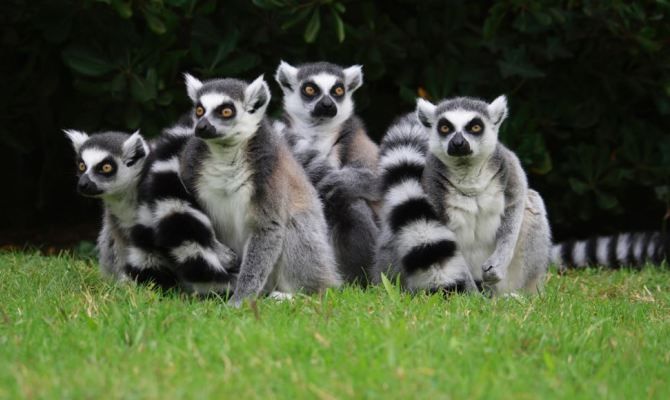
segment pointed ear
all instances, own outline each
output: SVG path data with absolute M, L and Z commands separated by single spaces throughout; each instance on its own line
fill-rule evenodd
M 184 73 L 184 77 L 188 96 L 193 102 L 197 102 L 197 93 L 199 89 L 203 86 L 202 82 L 193 76 L 188 73 Z
M 502 96 L 497 97 L 493 102 L 488 105 L 488 111 L 492 120 L 495 126 L 499 126 L 506 118 L 508 114 L 508 109 L 507 100 L 505 95 L 500 95 Z
M 287 63 L 282 60 L 276 71 L 275 78 L 284 92 L 290 92 L 294 91 L 297 85 L 297 77 L 298 69 Z
M 271 96 L 268 85 L 264 80 L 263 74 L 256 79 L 245 89 L 244 97 L 245 99 L 245 109 L 248 113 L 253 114 L 257 112 L 263 114 L 270 100 Z
M 72 143 L 73 149 L 77 154 L 82 145 L 87 141 L 89 137 L 86 133 L 79 131 L 75 130 L 71 130 L 65 129 L 63 131 Z
M 343 70 L 345 81 L 345 85 L 348 92 L 353 92 L 362 86 L 363 82 L 363 74 L 361 65 L 354 65 Z
M 435 117 L 434 115 L 436 106 L 430 102 L 422 98 L 417 99 L 416 113 L 417 117 L 421 124 L 430 129 L 434 122 Z
M 130 167 L 135 164 L 140 160 L 146 157 L 149 152 L 149 148 L 147 144 L 143 138 L 138 130 L 133 133 L 129 138 L 124 141 L 122 148 L 122 158 L 125 164 Z

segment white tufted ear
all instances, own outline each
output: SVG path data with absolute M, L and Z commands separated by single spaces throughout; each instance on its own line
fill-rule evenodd
M 88 134 L 80 131 L 75 130 L 71 130 L 65 129 L 63 131 L 69 139 L 71 141 L 74 151 L 78 153 L 81 147 L 89 138 Z
M 275 79 L 281 87 L 283 91 L 288 92 L 294 91 L 297 85 L 297 79 L 298 69 L 289 64 L 282 60 L 278 67 L 275 75 Z
M 362 86 L 363 82 L 363 74 L 361 65 L 355 65 L 347 68 L 343 71 L 345 79 L 345 85 L 348 92 L 353 92 Z
M 188 73 L 184 73 L 184 77 L 188 96 L 193 102 L 197 102 L 197 93 L 199 89 L 203 86 L 202 82 L 193 76 Z
M 263 114 L 270 101 L 271 96 L 268 85 L 264 80 L 264 76 L 261 75 L 253 81 L 245 90 L 244 97 L 245 110 L 252 114 L 259 112 Z
M 500 95 L 502 96 L 497 97 L 493 102 L 488 105 L 488 110 L 494 125 L 499 126 L 506 118 L 508 114 L 508 109 L 507 100 L 505 95 Z
M 124 162 L 127 166 L 131 166 L 141 159 L 147 156 L 149 151 L 149 147 L 144 139 L 140 134 L 139 130 L 136 130 L 130 137 L 124 141 L 122 148 L 122 158 Z
M 416 111 L 417 117 L 421 123 L 423 125 L 428 128 L 432 127 L 434 123 L 436 106 L 430 102 L 422 98 L 418 98 L 417 101 Z

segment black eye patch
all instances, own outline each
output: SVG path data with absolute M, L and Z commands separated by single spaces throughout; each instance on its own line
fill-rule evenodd
M 225 120 L 229 120 L 234 117 L 235 117 L 236 113 L 236 109 L 233 103 L 223 103 L 216 108 L 214 114 L 218 117 Z
M 320 88 L 313 82 L 309 81 L 304 83 L 301 87 L 300 92 L 302 98 L 309 101 L 315 99 L 321 92 Z
M 476 117 L 477 118 L 473 118 L 465 127 L 465 130 L 469 133 L 474 135 L 478 135 L 483 133 L 484 129 L 484 124 L 482 120 L 480 118 Z
M 338 100 L 342 99 L 345 94 L 345 89 L 344 85 L 340 82 L 338 82 L 331 88 L 330 93 L 336 100 Z
M 442 118 L 438 121 L 437 126 L 437 130 L 439 134 L 444 136 L 452 133 L 456 130 L 455 129 L 452 123 L 445 118 Z
M 104 177 L 110 177 L 114 175 L 117 170 L 117 164 L 113 157 L 108 156 L 97 164 L 94 169 L 95 173 Z

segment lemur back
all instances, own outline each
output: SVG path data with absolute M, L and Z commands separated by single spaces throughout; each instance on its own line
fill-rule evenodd
M 275 76 L 284 94 L 284 120 L 275 124 L 289 144 L 292 151 L 308 174 L 324 203 L 324 209 L 340 270 L 347 281 L 364 283 L 368 280 L 369 268 L 373 261 L 374 247 L 379 231 L 376 213 L 373 208 L 378 198 L 376 169 L 378 154 L 377 146 L 370 140 L 362 123 L 354 113 L 353 93 L 362 85 L 363 79 L 360 65 L 345 68 L 325 62 L 306 64 L 294 67 L 282 61 Z
M 188 93 L 194 103 L 194 113 L 197 120 L 194 138 L 189 139 L 180 161 L 181 177 L 187 189 L 210 219 L 217 238 L 223 243 L 239 253 L 242 262 L 231 302 L 237 306 L 246 298 L 276 290 L 291 293 L 298 291 L 313 292 L 340 285 L 332 250 L 327 240 L 327 232 L 321 204 L 314 189 L 282 140 L 264 116 L 271 95 L 262 77 L 249 84 L 235 79 L 220 79 L 201 82 L 187 74 Z

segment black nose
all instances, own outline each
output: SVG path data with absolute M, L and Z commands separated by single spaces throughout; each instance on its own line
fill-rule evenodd
M 206 118 L 202 118 L 197 124 L 195 128 L 195 135 L 200 138 L 205 139 L 210 139 L 216 137 L 216 129 Z
M 325 95 L 315 106 L 313 113 L 312 111 L 312 116 L 317 117 L 334 117 L 337 113 L 337 109 L 336 105 L 333 101 L 329 96 Z
M 77 187 L 79 194 L 86 196 L 93 196 L 101 194 L 103 192 L 97 187 L 96 183 L 91 180 L 88 175 L 82 175 L 79 179 Z
M 469 144 L 465 139 L 459 131 L 454 136 L 449 142 L 447 150 L 448 155 L 455 156 L 462 156 L 470 154 L 471 150 Z

